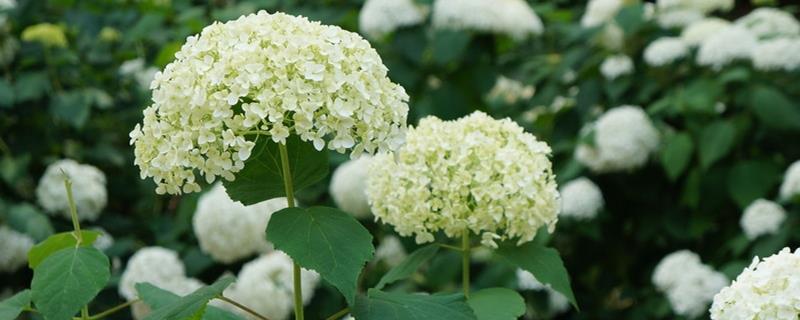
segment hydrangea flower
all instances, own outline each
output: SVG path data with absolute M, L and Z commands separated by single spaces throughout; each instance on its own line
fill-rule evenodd
M 100 215 L 107 204 L 106 178 L 103 172 L 94 166 L 80 164 L 70 159 L 61 159 L 49 165 L 40 179 L 36 189 L 36 194 L 38 202 L 46 211 L 52 214 L 59 214 L 67 219 L 71 219 L 68 198 L 64 183 L 64 172 L 72 182 L 73 199 L 75 203 L 79 220 L 95 221 Z
M 492 1 L 480 0 L 435 0 L 433 5 L 432 22 L 434 27 L 442 29 L 472 30 L 482 32 L 506 34 L 515 39 L 520 40 L 532 35 L 542 34 L 544 28 L 541 20 L 527 3 L 523 0 L 496 0 Z
M 613 20 L 623 5 L 623 0 L 591 0 L 587 3 L 585 11 L 580 21 L 582 26 L 588 28 L 598 26 L 604 24 L 609 21 Z
M 675 313 L 690 318 L 696 318 L 706 311 L 714 296 L 719 290 L 728 284 L 728 280 L 723 274 L 713 270 L 710 266 L 703 264 L 697 254 L 688 250 L 680 250 L 664 257 L 655 268 L 652 280 L 657 289 L 666 295 Z
M 788 37 L 800 36 L 800 23 L 792 14 L 776 8 L 761 7 L 754 10 L 748 14 L 736 20 L 735 24 L 748 30 L 759 38 Z
M 599 173 L 623 171 L 635 169 L 644 165 L 652 153 L 657 150 L 660 142 L 660 135 L 645 112 L 639 106 L 621 106 L 612 109 L 603 114 L 593 125 L 594 136 L 593 145 L 582 143 L 577 146 L 575 153 L 575 158 L 594 172 Z
M 11 229 L 4 225 L 0 226 L 0 244 L 2 244 L 2 250 L 0 250 L 0 272 L 13 272 L 26 265 L 28 260 L 27 254 L 34 244 L 34 240 L 26 234 L 23 234 Z
M 10 10 L 16 8 L 17 5 L 16 0 L 0 0 L 0 10 Z
M 393 226 L 401 236 L 415 235 L 417 243 L 432 242 L 436 232 L 442 231 L 449 237 L 456 237 L 468 230 L 480 235 L 485 246 L 496 247 L 495 239 L 517 239 L 518 244 L 531 241 L 540 227 L 545 226 L 552 232 L 556 224 L 559 197 L 549 157 L 551 150 L 547 144 L 538 140 L 510 119 L 496 120 L 480 111 L 451 122 L 432 117 L 423 118 L 417 127 L 409 130 L 406 144 L 394 154 L 380 154 L 374 158 L 370 170 L 367 191 L 375 217 Z
M 62 27 L 60 26 L 48 23 L 35 24 L 24 29 L 21 36 L 22 40 L 30 42 L 37 42 L 47 47 L 67 47 L 67 40 Z
M 786 218 L 786 212 L 779 204 L 765 199 L 758 199 L 746 207 L 740 221 L 740 225 L 748 239 L 754 239 L 765 234 L 772 234 L 776 233 Z
M 696 59 L 699 65 L 712 67 L 713 69 L 718 70 L 736 60 L 743 59 L 749 59 L 756 46 L 757 42 L 756 36 L 747 29 L 737 26 L 732 25 L 709 37 L 701 43 Z
M 800 37 L 792 38 L 780 38 L 770 39 L 759 42 L 753 51 L 751 57 L 754 67 L 759 70 L 768 71 L 772 71 L 781 70 L 789 72 L 794 70 L 800 67 L 800 55 L 797 53 L 800 52 Z
M 519 81 L 502 76 L 499 76 L 491 90 L 489 92 L 487 96 L 488 100 L 500 100 L 507 104 L 516 104 L 518 101 L 530 99 L 535 93 L 535 87 L 531 85 L 527 85 Z
M 662 66 L 670 64 L 684 57 L 689 54 L 689 48 L 680 38 L 674 37 L 663 37 L 649 44 L 644 51 L 644 59 L 647 64 L 653 66 Z
M 608 56 L 600 65 L 600 71 L 604 78 L 609 80 L 613 80 L 623 75 L 631 74 L 634 70 L 633 61 L 627 56 L 623 54 Z
M 699 10 L 691 8 L 678 7 L 676 8 L 672 8 L 659 10 L 656 19 L 657 23 L 663 28 L 678 28 L 687 26 L 704 18 L 704 13 Z
M 784 248 L 778 253 L 761 260 L 756 256 L 750 265 L 729 286 L 724 288 L 715 296 L 710 312 L 712 320 L 767 319 L 794 319 L 800 312 L 800 272 L 800 249 L 792 253 L 789 248 Z
M 267 252 L 273 248 L 266 240 L 264 233 L 272 213 L 287 207 L 287 198 L 275 198 L 247 206 L 230 198 L 221 184 L 217 184 L 198 199 L 197 207 L 192 220 L 195 235 L 203 252 L 208 253 L 214 260 L 224 263 L 231 263 L 259 252 Z
M 378 38 L 390 33 L 399 28 L 403 27 L 416 25 L 422 22 L 426 17 L 427 12 L 424 8 L 414 3 L 414 0 L 367 0 L 361 9 L 359 15 L 359 28 L 361 32 L 371 38 Z
M 789 199 L 794 197 L 800 195 L 800 159 L 791 164 L 784 175 L 783 181 L 780 187 L 780 194 L 781 198 L 785 199 Z
M 385 262 L 387 266 L 393 267 L 397 266 L 407 258 L 407 254 L 399 238 L 393 235 L 389 235 L 382 238 L 375 252 L 375 258 L 376 260 Z
M 149 88 L 152 82 L 159 70 L 153 66 L 145 67 L 145 61 L 141 58 L 135 58 L 137 59 L 128 60 L 122 63 L 119 68 L 119 74 L 124 77 L 129 77 L 134 79 L 140 88 Z
M 568 311 L 570 307 L 570 302 L 564 295 L 557 291 L 553 290 L 551 286 L 542 283 L 531 273 L 522 269 L 517 269 L 516 272 L 517 283 L 520 290 L 546 290 L 548 298 L 549 312 L 553 315 L 562 313 Z
M 366 190 L 368 171 L 371 157 L 366 157 L 350 160 L 337 167 L 332 176 L 329 192 L 334 201 L 339 208 L 359 219 L 367 218 L 371 216 L 370 206 L 367 200 Z
M 121 276 L 118 289 L 120 295 L 129 301 L 133 300 L 137 298 L 137 292 L 134 286 L 138 283 L 147 282 L 162 289 L 166 290 L 179 295 L 184 295 L 190 293 L 202 286 L 201 282 L 186 277 L 184 264 L 180 259 L 176 252 L 162 247 L 147 247 L 138 250 L 129 260 L 125 269 Z
M 140 167 L 142 177 L 153 177 L 157 185 L 156 193 L 199 192 L 198 173 L 210 184 L 218 177 L 231 181 L 250 156 L 257 134 L 282 144 L 291 133 L 314 144 L 318 151 L 326 147 L 342 153 L 351 148 L 354 158 L 361 154 L 393 149 L 401 144 L 408 110 L 408 97 L 403 88 L 387 79 L 387 71 L 376 51 L 358 34 L 286 14 L 261 11 L 224 23 L 215 23 L 203 29 L 200 34 L 190 37 L 163 72 L 157 74 L 151 85 L 153 104 L 144 110 L 144 119 L 130 134 L 131 142 L 135 147 L 135 164 Z
M 604 205 L 604 200 L 601 191 L 591 180 L 582 177 L 571 181 L 565 184 L 560 190 L 561 198 L 561 211 L 559 215 L 563 217 L 570 217 L 577 220 L 586 220 L 594 218 Z
M 705 41 L 708 38 L 716 34 L 730 26 L 730 22 L 719 18 L 709 17 L 689 24 L 681 33 L 680 38 L 688 45 L 694 47 L 699 45 Z

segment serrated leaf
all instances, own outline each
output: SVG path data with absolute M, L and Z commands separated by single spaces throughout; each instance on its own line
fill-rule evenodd
M 694 146 L 690 136 L 685 133 L 679 133 L 668 138 L 661 152 L 661 163 L 670 179 L 674 180 L 682 174 L 688 165 L 691 158 Z
M 505 243 L 498 248 L 496 253 L 518 267 L 531 273 L 537 279 L 544 284 L 549 284 L 552 288 L 565 296 L 577 310 L 577 302 L 571 288 L 570 279 L 569 275 L 557 250 L 532 242 L 528 242 L 519 246 L 514 245 L 514 243 Z
M 778 90 L 771 87 L 763 86 L 758 86 L 752 91 L 751 98 L 751 107 L 756 116 L 768 127 L 781 130 L 800 130 L 800 105 L 790 99 Z
M 374 288 L 380 290 L 387 285 L 396 281 L 407 278 L 416 272 L 422 264 L 434 256 L 439 251 L 439 246 L 435 244 L 431 244 L 416 250 L 412 253 L 403 261 L 398 265 L 393 268 L 383 276 Z
M 24 290 L 12 296 L 7 299 L 0 302 L 0 319 L 7 320 L 11 320 L 16 319 L 21 314 L 24 309 L 30 305 L 31 299 L 31 294 L 30 290 Z
M 735 165 L 731 170 L 728 176 L 728 190 L 734 201 L 738 204 L 740 208 L 744 208 L 757 199 L 766 197 L 771 190 L 781 181 L 782 172 L 781 168 L 767 161 L 743 161 Z
M 65 248 L 54 253 L 42 261 L 34 271 L 31 287 L 33 301 L 37 309 L 47 320 L 70 320 L 81 308 L 89 303 L 106 285 L 110 277 L 109 260 L 102 252 L 92 247 Z
M 735 138 L 736 130 L 734 125 L 728 121 L 721 120 L 713 123 L 705 127 L 702 131 L 700 135 L 698 150 L 701 166 L 706 169 L 711 167 L 714 163 L 728 154 L 733 146 Z
M 471 320 L 478 320 L 469 306 L 465 301 L 462 294 L 434 295 L 421 294 L 391 293 L 370 289 L 367 297 L 358 296 L 351 314 L 358 320 Z
M 181 299 L 181 296 L 175 294 L 157 287 L 148 283 L 137 283 L 136 288 L 138 295 L 152 310 L 156 310 L 173 303 Z M 241 316 L 213 306 L 208 306 L 201 318 L 207 320 L 245 320 Z
M 244 204 L 249 205 L 273 198 L 285 196 L 285 192 L 279 145 L 266 136 L 259 136 L 250 158 L 245 163 L 245 167 L 235 175 L 235 181 L 225 181 L 224 185 L 228 194 L 231 198 Z M 305 142 L 295 135 L 291 135 L 286 142 L 287 151 L 294 192 L 299 191 L 323 179 L 328 174 L 328 151 L 317 151 L 311 143 Z
M 372 258 L 374 251 L 371 234 L 351 215 L 337 209 L 325 207 L 298 208 L 294 207 L 280 210 L 271 216 L 267 229 L 267 239 L 274 244 L 275 248 L 288 254 L 296 263 L 305 268 L 314 270 L 335 287 L 343 294 L 350 305 L 354 303 L 358 276 L 366 262 Z
M 525 313 L 525 304 L 524 300 L 519 293 L 513 290 L 505 288 L 488 288 L 472 293 L 467 301 L 470 306 L 479 320 L 510 320 L 517 319 Z
M 77 238 L 75 232 L 73 231 L 52 235 L 42 242 L 34 245 L 28 253 L 28 264 L 31 269 L 35 269 L 42 261 L 52 254 L 62 249 L 76 246 L 77 242 Z M 97 231 L 81 230 L 82 239 L 83 239 L 81 246 L 91 246 L 97 238 L 102 234 Z
M 203 310 L 211 299 L 213 299 L 222 293 L 235 279 L 231 276 L 227 276 L 218 280 L 211 285 L 199 289 L 190 294 L 180 298 L 159 308 L 146 317 L 145 320 L 182 320 L 204 314 Z M 137 284 L 137 293 L 141 289 L 143 284 Z

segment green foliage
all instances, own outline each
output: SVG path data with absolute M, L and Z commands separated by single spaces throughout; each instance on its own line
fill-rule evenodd
M 730 171 L 728 181 L 728 190 L 731 196 L 738 205 L 742 208 L 746 207 L 754 200 L 767 197 L 768 193 L 779 183 L 782 173 L 781 168 L 768 161 L 743 161 L 735 165 Z
M 720 120 L 710 124 L 703 129 L 700 135 L 698 148 L 700 163 L 703 168 L 710 168 L 716 162 L 728 154 L 733 147 L 736 136 L 736 128 L 730 121 Z
M 159 288 L 148 283 L 140 283 L 136 285 L 136 289 L 143 302 L 153 310 L 158 310 L 164 307 L 179 303 L 181 297 L 170 292 Z M 204 309 L 200 307 L 199 311 L 203 311 L 201 319 L 208 320 L 243 320 L 243 318 L 237 315 L 213 306 L 208 306 Z
M 774 88 L 762 85 L 754 88 L 751 94 L 751 107 L 756 116 L 769 128 L 784 130 L 800 131 L 800 105 L 786 97 L 783 93 Z
M 28 265 L 31 269 L 35 269 L 40 263 L 55 252 L 71 247 L 76 247 L 78 238 L 75 231 L 70 231 L 52 235 L 42 242 L 32 247 L 28 254 Z M 83 246 L 91 246 L 97 238 L 101 236 L 101 233 L 96 231 L 91 231 L 83 230 L 80 232 L 82 241 L 80 245 Z
M 9 208 L 7 213 L 6 222 L 13 228 L 29 235 L 35 240 L 39 241 L 45 239 L 54 233 L 54 229 L 48 218 L 35 207 L 28 204 L 21 204 Z
M 24 309 L 30 306 L 31 298 L 31 294 L 30 290 L 24 290 L 4 300 L 0 304 L 0 319 L 16 319 L 18 315 L 23 312 Z
M 431 244 L 420 248 L 411 253 L 404 261 L 390 270 L 383 276 L 375 287 L 375 289 L 380 290 L 382 289 L 387 285 L 397 281 L 405 279 L 414 274 L 422 264 L 431 259 L 439 250 L 439 246 L 435 244 Z
M 479 320 L 510 320 L 517 319 L 525 313 L 525 302 L 521 296 L 516 291 L 506 288 L 488 288 L 470 294 L 470 297 L 467 302 L 472 309 Z
M 352 310 L 352 314 L 356 319 L 365 320 L 425 320 L 430 319 L 473 320 L 477 319 L 461 294 L 439 294 L 435 295 L 398 293 L 389 293 L 377 290 L 371 289 L 366 296 L 358 296 Z
M 31 285 L 32 299 L 38 310 L 49 320 L 70 320 L 81 308 L 87 304 L 105 287 L 110 277 L 109 262 L 107 257 L 98 250 L 92 247 L 65 248 L 54 253 L 45 259 L 36 267 Z
M 529 242 L 518 246 L 512 243 L 505 243 L 498 248 L 496 253 L 518 267 L 533 274 L 539 281 L 545 284 L 549 284 L 555 290 L 563 294 L 577 309 L 578 305 L 571 286 L 569 275 L 559 254 L 555 249 L 545 247 L 535 242 Z
M 173 320 L 196 319 L 203 319 L 207 311 L 207 306 L 209 301 L 220 295 L 235 279 L 231 276 L 227 276 L 218 280 L 211 285 L 199 289 L 190 294 L 168 303 L 162 305 L 155 310 L 144 319 L 146 320 Z M 151 297 L 143 298 L 146 302 L 156 300 L 160 293 L 150 286 L 139 284 L 136 290 L 141 294 L 147 294 Z M 155 307 L 159 303 L 155 303 L 150 306 Z
M 690 162 L 693 150 L 693 143 L 690 136 L 684 133 L 680 133 L 667 137 L 661 152 L 661 163 L 670 179 L 674 180 L 680 176 L 686 169 Z

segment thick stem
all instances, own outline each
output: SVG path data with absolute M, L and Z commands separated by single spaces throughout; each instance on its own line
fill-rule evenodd
M 76 206 L 74 200 L 72 189 L 72 183 L 66 173 L 62 169 L 62 173 L 64 176 L 64 184 L 67 194 L 71 218 L 73 224 L 74 232 L 77 241 L 76 246 L 80 246 L 82 243 L 82 237 L 80 225 L 78 218 Z
M 279 150 L 281 158 L 283 178 L 288 207 L 294 207 L 295 204 L 292 181 L 287 149 L 285 144 L 279 144 Z M 293 287 L 295 314 L 295 320 L 304 320 L 304 315 L 302 293 L 302 278 L 300 266 L 295 262 L 293 265 Z
M 468 228 L 463 231 L 462 236 L 462 245 L 461 249 L 462 255 L 462 285 L 464 293 L 465 298 L 469 299 L 470 283 L 470 253 L 471 249 L 470 242 L 470 231 Z

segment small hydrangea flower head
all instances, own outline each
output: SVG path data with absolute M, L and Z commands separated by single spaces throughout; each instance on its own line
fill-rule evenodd
M 587 4 L 586 9 L 581 19 L 581 26 L 588 28 L 598 26 L 614 19 L 617 14 L 624 4 L 622 0 L 590 0 Z
M 599 187 L 590 180 L 586 178 L 578 178 L 567 183 L 560 189 L 561 199 L 561 211 L 559 215 L 563 217 L 569 217 L 578 220 L 586 220 L 594 218 L 604 205 L 604 199 Z
M 417 4 L 412 0 L 367 0 L 364 4 L 359 13 L 359 30 L 370 38 L 378 38 L 394 31 L 399 28 L 416 25 L 420 23 L 426 18 L 427 13 L 427 9 Z
M 639 106 L 620 106 L 607 111 L 593 124 L 594 138 L 594 144 L 580 143 L 576 149 L 575 158 L 582 164 L 597 173 L 616 172 L 637 169 L 645 164 L 652 153 L 656 151 L 660 143 L 660 137 L 659 133 L 645 112 Z
M 37 42 L 47 47 L 67 47 L 67 40 L 62 27 L 60 26 L 48 23 L 40 23 L 26 28 L 23 31 L 21 36 L 22 40 L 30 42 Z
M 754 239 L 762 235 L 776 233 L 786 218 L 786 212 L 779 204 L 765 199 L 758 199 L 746 207 L 740 221 L 740 224 L 746 236 L 750 239 Z
M 791 164 L 784 175 L 784 179 L 781 185 L 780 190 L 780 194 L 781 198 L 786 199 L 790 199 L 797 196 L 800 196 L 800 159 Z
M 393 235 L 389 235 L 382 238 L 375 252 L 375 258 L 376 260 L 385 262 L 387 266 L 394 267 L 405 261 L 407 254 L 399 238 Z
M 350 160 L 338 166 L 332 175 L 329 192 L 337 206 L 344 211 L 359 219 L 370 218 L 371 212 L 366 193 L 366 182 L 368 175 L 368 168 L 372 158 L 368 156 L 363 156 L 359 158 Z
M 436 0 L 433 5 L 432 22 L 433 26 L 440 29 L 471 30 L 476 31 L 502 34 L 506 34 L 517 40 L 521 40 L 533 35 L 541 34 L 544 28 L 541 20 L 531 7 L 523 0 L 495 0 L 491 1 L 481 0 Z
M 743 60 L 750 59 L 753 51 L 757 45 L 757 37 L 750 31 L 740 26 L 732 25 L 710 36 L 702 42 L 699 48 L 696 60 L 699 65 L 708 66 L 716 70 L 720 70 L 725 66 L 737 60 Z
M 389 80 L 386 68 L 375 50 L 358 34 L 286 14 L 261 11 L 226 23 L 215 23 L 203 29 L 200 34 L 190 37 L 175 56 L 175 60 L 157 74 L 151 85 L 153 104 L 144 110 L 144 119 L 130 134 L 135 156 L 135 164 L 140 167 L 142 177 L 153 177 L 157 186 L 156 193 L 199 192 L 198 174 L 211 184 L 218 176 L 231 181 L 251 155 L 256 135 L 282 144 L 291 133 L 311 143 L 319 150 L 326 148 L 342 152 L 352 150 L 352 156 L 397 148 L 402 142 L 408 108 L 408 97 L 403 88 Z
M 619 54 L 617 55 L 609 56 L 601 63 L 600 68 L 600 72 L 605 78 L 609 80 L 613 80 L 621 76 L 633 73 L 634 67 L 633 62 L 630 57 L 623 54 Z
M 2 250 L 0 250 L 0 272 L 13 272 L 26 265 L 28 259 L 27 255 L 29 250 L 34 246 L 34 240 L 30 237 L 11 229 L 4 225 L 0 226 L 0 243 L 2 246 Z
M 755 256 L 752 262 L 729 286 L 724 288 L 715 296 L 710 311 L 711 320 L 766 319 L 795 319 L 800 312 L 800 258 L 800 249 L 793 252 L 788 248 L 784 248 L 778 253 L 762 260 Z
M 780 37 L 793 37 L 800 36 L 800 22 L 790 13 L 776 8 L 762 7 L 754 10 L 748 14 L 736 20 L 735 24 L 748 30 L 759 38 L 762 39 Z
M 162 289 L 170 291 L 177 294 L 187 294 L 194 290 L 184 290 L 187 284 L 184 265 L 177 253 L 169 249 L 158 247 L 147 247 L 139 250 L 129 259 L 126 268 L 121 277 L 118 289 L 120 295 L 129 301 L 133 300 L 137 298 L 137 292 L 134 286 L 138 283 L 147 282 Z
M 417 127 L 409 130 L 406 144 L 394 154 L 380 154 L 374 158 L 370 170 L 367 191 L 376 218 L 393 226 L 401 236 L 415 235 L 417 243 L 432 242 L 436 232 L 442 231 L 449 237 L 460 237 L 465 230 L 481 235 L 483 245 L 496 248 L 495 239 L 517 239 L 518 244 L 531 241 L 539 228 L 545 226 L 553 232 L 557 219 L 559 196 L 549 157 L 552 149 L 509 119 L 496 120 L 479 111 L 457 120 L 445 121 L 432 117 L 423 118 Z
M 71 180 L 73 199 L 75 203 L 79 220 L 95 221 L 100 215 L 107 204 L 106 178 L 103 172 L 94 166 L 81 164 L 71 159 L 62 159 L 49 165 L 40 179 L 36 189 L 36 194 L 38 202 L 46 211 L 52 214 L 58 214 L 67 219 L 71 219 L 68 197 L 64 182 L 67 177 Z
M 699 256 L 690 250 L 680 250 L 664 257 L 655 268 L 652 278 L 653 283 L 659 291 L 665 294 L 676 314 L 694 319 L 706 311 L 714 296 L 719 290 L 728 284 L 728 279 L 721 273 L 702 263 Z
M 646 48 L 644 52 L 644 59 L 647 64 L 651 66 L 662 66 L 670 64 L 684 57 L 689 54 L 689 49 L 686 43 L 683 42 L 680 38 L 674 37 L 664 37 L 650 43 Z
M 731 25 L 729 21 L 718 18 L 710 17 L 692 23 L 682 30 L 680 38 L 687 44 L 693 47 L 700 45 L 702 43 L 708 38 Z
M 520 81 L 503 76 L 499 76 L 487 96 L 488 100 L 498 100 L 503 102 L 506 104 L 514 104 L 520 101 L 528 100 L 534 96 L 535 92 L 535 87 L 531 85 L 527 85 Z

